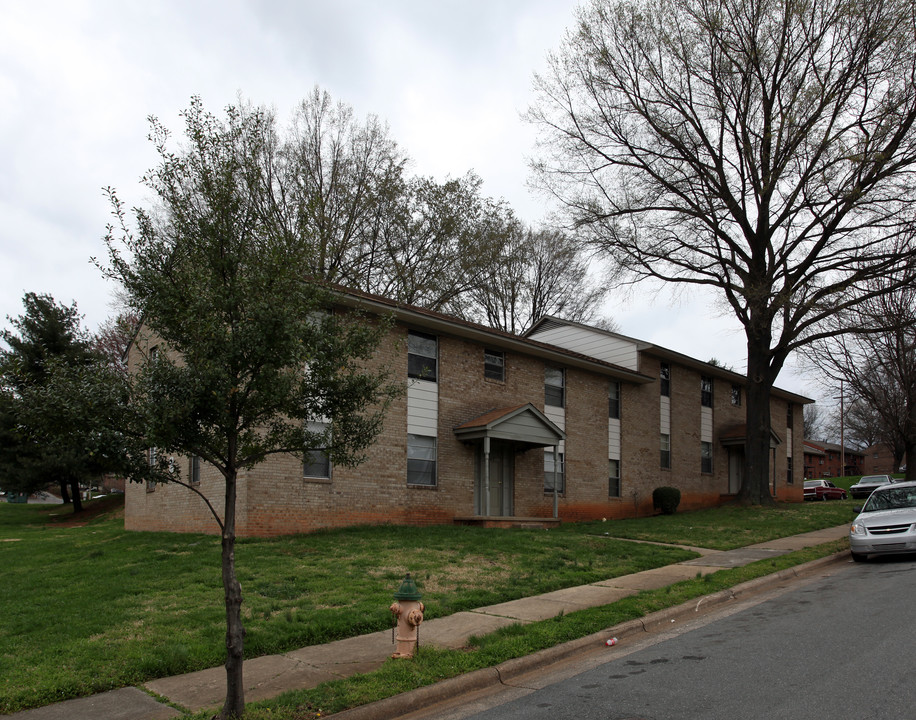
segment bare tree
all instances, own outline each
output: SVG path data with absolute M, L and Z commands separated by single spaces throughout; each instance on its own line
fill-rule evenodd
M 112 368 L 127 374 L 127 363 L 126 354 L 130 343 L 139 327 L 140 321 L 139 316 L 134 312 L 126 310 L 106 319 L 91 339 L 93 350 L 106 359 Z
M 515 222 L 506 227 L 505 242 L 498 257 L 489 269 L 483 283 L 471 292 L 473 306 L 486 324 L 501 330 L 520 334 L 526 331 L 540 318 L 546 315 L 554 315 L 578 322 L 589 322 L 595 319 L 597 308 L 607 292 L 589 276 L 589 263 L 579 244 L 564 232 L 548 229 L 533 230 Z
M 278 160 L 273 180 L 279 187 L 278 213 L 286 232 L 311 249 L 310 272 L 314 277 L 341 284 L 359 285 L 358 280 L 365 264 L 372 261 L 380 223 L 390 211 L 390 204 L 402 190 L 402 175 L 407 159 L 389 135 L 388 127 L 372 114 L 362 122 L 356 118 L 352 107 L 342 102 L 334 102 L 330 95 L 317 87 L 299 106 L 288 133 L 276 151 Z
M 838 329 L 848 326 L 867 328 L 872 331 L 839 335 L 820 341 L 817 353 L 810 355 L 825 379 L 837 387 L 841 383 L 851 399 L 844 419 L 845 427 L 864 445 L 885 444 L 892 450 L 896 467 L 907 457 L 907 479 L 916 479 L 916 471 L 909 459 L 916 455 L 916 287 L 911 286 L 869 300 L 858 306 L 834 317 L 833 322 Z M 875 282 L 881 287 L 886 282 Z
M 835 313 L 874 295 L 850 292 L 877 277 L 897 278 L 916 250 L 910 230 L 916 156 L 916 44 L 913 40 L 916 7 L 905 0 L 632 0 L 592 0 L 537 84 L 539 100 L 528 116 L 541 127 L 542 158 L 534 165 L 540 183 L 559 200 L 581 237 L 611 261 L 623 278 L 633 282 L 646 279 L 713 288 L 741 322 L 747 337 L 746 470 L 739 498 L 748 503 L 769 503 L 770 392 L 790 353 L 826 333 L 821 324 Z M 874 294 L 895 289 L 892 282 Z
M 480 194 L 482 180 L 471 171 L 463 177 L 439 182 L 432 178 L 422 177 L 411 178 L 404 183 L 400 196 L 391 203 L 388 214 L 382 219 L 372 257 L 359 268 L 356 286 L 383 296 L 434 310 L 466 316 L 467 296 L 485 282 L 490 267 L 496 262 L 503 244 L 504 228 L 515 219 L 505 202 L 494 201 Z
M 805 439 L 819 439 L 822 435 L 822 415 L 820 407 L 813 403 L 805 406 L 803 412 L 803 426 Z

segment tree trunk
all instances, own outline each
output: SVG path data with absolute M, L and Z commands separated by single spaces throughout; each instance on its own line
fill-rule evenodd
M 225 597 L 226 621 L 227 625 L 226 638 L 227 657 L 225 665 L 227 682 L 225 703 L 220 714 L 222 719 L 239 718 L 244 714 L 243 654 L 245 632 L 241 618 L 241 607 L 242 601 L 241 588 L 236 576 L 234 550 L 235 543 L 236 491 L 237 472 L 232 468 L 226 475 L 225 516 L 222 537 L 222 575 Z
M 67 484 L 67 480 L 62 478 L 58 480 L 59 482 L 61 497 L 64 504 L 71 504 L 71 499 L 68 491 Z
M 907 420 L 905 424 L 905 456 L 906 463 L 905 480 L 916 480 L 916 397 L 909 404 L 907 411 Z M 893 470 L 899 469 L 899 465 Z
M 80 494 L 79 482 L 78 478 L 70 478 L 70 488 L 73 504 L 73 513 L 80 513 L 83 509 Z
M 748 350 L 745 460 L 746 464 L 743 482 L 737 498 L 740 503 L 751 505 L 773 505 L 774 501 L 770 487 L 770 442 L 771 432 L 770 399 L 773 383 L 769 357 L 769 338 L 767 334 L 756 341 L 751 338 L 749 332 Z

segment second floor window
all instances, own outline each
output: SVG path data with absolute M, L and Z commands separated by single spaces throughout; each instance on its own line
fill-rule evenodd
M 701 376 L 701 405 L 704 407 L 713 407 L 713 381 L 711 377 Z
M 505 381 L 505 356 L 502 351 L 490 350 L 484 350 L 484 377 L 491 380 Z
M 620 419 L 620 382 L 611 382 L 609 389 L 609 411 L 608 416 L 612 419 Z
M 565 377 L 564 370 L 552 367 L 545 367 L 545 406 L 565 407 Z
M 739 407 L 742 405 L 742 390 L 740 385 L 733 384 L 731 388 L 731 405 Z
M 664 397 L 670 397 L 670 365 L 667 363 L 661 363 L 660 368 L 660 394 Z
M 437 354 L 438 344 L 435 336 L 409 330 L 408 337 L 408 377 L 437 382 Z

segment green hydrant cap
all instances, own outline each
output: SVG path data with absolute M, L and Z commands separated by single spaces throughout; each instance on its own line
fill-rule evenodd
M 421 596 L 415 583 L 410 576 L 410 573 L 407 573 L 399 589 L 395 592 L 393 596 L 396 600 L 415 601 L 419 601 Z

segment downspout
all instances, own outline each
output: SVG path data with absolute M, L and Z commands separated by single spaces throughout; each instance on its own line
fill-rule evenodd
M 558 519 L 558 485 L 557 481 L 558 475 L 557 469 L 558 465 L 558 445 L 554 445 L 553 450 L 553 518 Z

